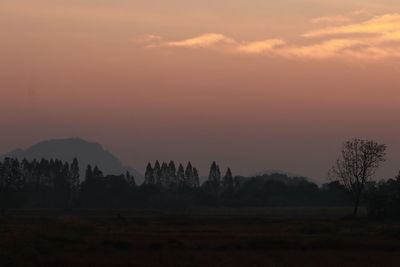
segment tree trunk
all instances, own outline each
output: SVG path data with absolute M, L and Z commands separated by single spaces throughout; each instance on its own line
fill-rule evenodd
M 357 216 L 358 210 L 359 205 L 360 201 L 361 192 L 359 192 L 356 197 L 354 206 L 353 215 L 355 217 Z

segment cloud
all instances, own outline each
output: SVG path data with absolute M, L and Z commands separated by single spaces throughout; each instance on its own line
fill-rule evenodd
M 347 17 L 340 15 L 336 16 L 334 16 L 320 17 L 312 19 L 311 22 L 316 24 L 319 23 L 334 23 L 349 22 L 351 19 Z
M 304 46 L 288 46 L 274 52 L 280 55 L 289 58 L 297 57 L 298 58 L 321 59 L 333 58 L 341 54 L 344 55 L 347 50 L 360 44 L 359 40 L 349 39 L 335 39 L 316 44 Z
M 207 48 L 222 44 L 223 45 L 229 45 L 236 44 L 236 41 L 225 36 L 221 34 L 209 33 L 208 34 L 204 34 L 200 36 L 188 39 L 182 41 L 170 42 L 163 43 L 162 46 L 177 47 L 199 48 Z
M 255 42 L 251 42 L 246 44 L 239 45 L 236 50 L 243 53 L 256 54 L 263 53 L 269 51 L 273 51 L 275 47 L 286 44 L 287 43 L 283 40 L 277 39 L 270 39 L 272 40 L 267 40 Z
M 224 53 L 247 54 L 262 54 L 270 56 L 279 56 L 285 58 L 292 58 L 320 60 L 331 59 L 350 60 L 354 59 L 367 60 L 375 60 L 391 58 L 400 58 L 400 14 L 386 14 L 388 15 L 377 16 L 360 23 L 355 23 L 337 27 L 327 27 L 308 32 L 302 35 L 304 39 L 308 44 L 305 45 L 293 44 L 281 39 L 270 39 L 258 41 L 239 41 L 222 34 L 216 33 L 210 33 L 179 41 L 163 41 L 157 38 L 145 47 L 168 47 L 198 49 L 213 49 Z
M 316 37 L 329 35 L 350 34 L 384 34 L 396 32 L 400 32 L 400 14 L 387 14 L 389 15 L 377 16 L 365 22 L 357 24 L 353 24 L 344 26 L 336 27 L 331 27 L 309 32 L 302 35 L 305 37 Z
M 233 53 L 237 53 L 256 54 L 266 52 L 273 49 L 274 47 L 285 44 L 285 41 L 279 39 L 275 39 L 252 42 L 239 42 L 222 34 L 214 33 L 208 33 L 195 37 L 187 39 L 181 41 L 167 42 L 163 42 L 146 47 L 152 47 L 156 46 L 161 47 L 176 47 L 196 49 L 202 48 L 205 49 L 215 49 Z

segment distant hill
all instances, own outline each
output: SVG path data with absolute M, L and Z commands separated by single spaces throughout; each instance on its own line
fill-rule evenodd
M 18 149 L 8 153 L 0 157 L 1 158 L 9 157 L 21 159 L 25 158 L 32 161 L 34 159 L 39 160 L 43 158 L 48 159 L 58 159 L 63 161 L 72 162 L 73 158 L 77 158 L 80 164 L 81 177 L 83 177 L 87 166 L 89 163 L 93 166 L 97 165 L 102 170 L 104 174 L 121 174 L 128 171 L 135 176 L 135 180 L 139 184 L 143 182 L 143 177 L 139 172 L 134 169 L 124 165 L 119 159 L 105 149 L 98 143 L 89 142 L 78 138 L 67 139 L 49 140 L 38 143 L 25 150 Z

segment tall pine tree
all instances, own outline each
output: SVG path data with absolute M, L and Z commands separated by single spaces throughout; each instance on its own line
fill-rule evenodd
M 179 186 L 180 186 L 184 185 L 185 181 L 185 175 L 184 166 L 183 168 L 182 164 L 179 164 L 178 170 L 177 173 L 177 181 Z
M 226 173 L 224 177 L 223 178 L 223 187 L 226 189 L 232 189 L 234 185 L 234 181 L 232 173 L 230 168 L 228 168 Z
M 186 186 L 193 187 L 193 168 L 191 164 L 191 162 L 188 162 L 185 172 L 185 184 Z
M 176 167 L 174 161 L 171 160 L 169 163 L 168 167 L 169 171 L 169 184 L 170 186 L 174 186 L 177 185 L 177 180 Z
M 153 169 L 150 162 L 149 162 L 146 168 L 145 177 L 144 185 L 145 184 L 155 184 L 154 173 Z

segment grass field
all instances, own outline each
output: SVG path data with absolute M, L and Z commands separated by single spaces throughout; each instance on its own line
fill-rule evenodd
M 199 215 L 154 215 L 129 217 L 115 216 L 110 217 L 54 216 L 41 217 L 33 216 L 0 216 L 0 266 L 71 266 L 209 266 L 387 266 L 400 266 L 400 225 L 392 222 L 375 222 L 363 220 L 346 220 L 334 218 L 310 217 L 235 216 Z

